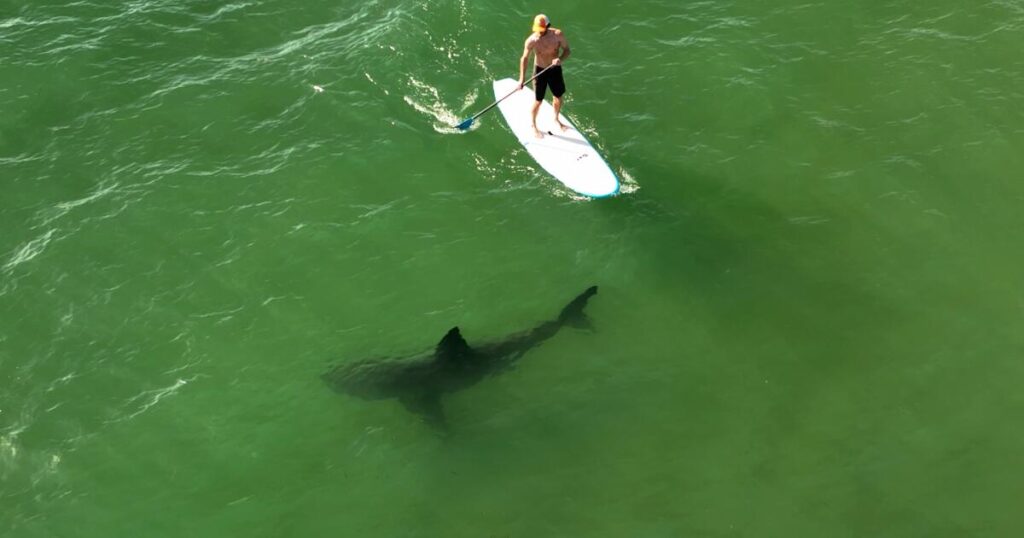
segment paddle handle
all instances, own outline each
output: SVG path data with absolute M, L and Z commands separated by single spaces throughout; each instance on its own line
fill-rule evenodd
M 515 93 L 521 89 L 517 88 L 503 97 L 499 99 L 463 123 L 470 123 Z M 522 84 L 524 85 L 529 83 L 548 70 L 555 66 L 553 64 L 544 68 Z

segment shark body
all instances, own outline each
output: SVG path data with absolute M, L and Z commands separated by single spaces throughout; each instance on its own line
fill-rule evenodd
M 511 335 L 497 341 L 485 343 L 472 347 L 466 342 L 457 326 L 449 330 L 432 351 L 411 357 L 369 359 L 338 365 L 321 376 L 329 386 L 336 391 L 369 400 L 397 399 L 408 409 L 436 428 L 446 431 L 447 425 L 441 400 L 443 395 L 460 391 L 511 368 L 526 352 L 555 335 L 566 325 L 582 328 L 590 327 L 583 311 L 589 299 L 597 293 L 597 286 L 592 286 L 576 297 L 564 307 L 556 319 L 544 322 L 529 330 Z

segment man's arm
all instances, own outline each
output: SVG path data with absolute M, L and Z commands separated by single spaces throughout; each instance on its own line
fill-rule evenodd
M 560 30 L 559 34 L 560 40 L 561 52 L 558 58 L 558 62 L 552 62 L 559 64 L 570 56 L 571 52 L 568 42 L 563 33 Z
M 533 47 L 534 43 L 529 37 L 524 44 L 524 49 L 523 54 L 520 61 L 520 65 L 519 84 L 521 89 L 523 87 L 523 83 L 525 79 L 525 72 L 529 57 L 530 52 Z

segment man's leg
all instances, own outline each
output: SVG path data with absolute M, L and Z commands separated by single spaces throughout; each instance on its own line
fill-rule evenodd
M 562 99 L 559 97 L 553 97 L 553 104 L 555 121 L 559 126 L 564 133 L 569 128 L 561 122 L 559 116 L 562 105 Z
M 535 102 L 532 109 L 532 124 L 536 138 L 543 138 L 543 133 L 536 127 L 536 118 L 540 107 L 543 101 L 548 85 L 546 76 L 540 73 L 542 71 L 539 67 L 535 67 L 537 77 L 534 81 Z
M 569 128 L 561 122 L 559 116 L 563 101 L 562 98 L 566 90 L 561 66 L 557 66 L 553 71 L 551 76 L 550 87 L 552 91 L 553 97 L 554 118 L 556 123 L 564 133 Z
M 532 125 L 535 132 L 535 136 L 538 138 L 543 138 L 543 134 L 537 129 L 536 122 L 537 115 L 542 102 L 538 100 L 534 104 L 532 108 Z

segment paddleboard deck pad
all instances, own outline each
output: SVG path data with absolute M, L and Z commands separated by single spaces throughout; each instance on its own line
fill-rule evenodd
M 548 101 L 543 101 L 537 115 L 537 129 L 543 133 L 543 138 L 537 138 L 531 123 L 531 110 L 535 102 L 534 93 L 528 84 L 524 89 L 516 92 L 497 106 L 518 140 L 541 167 L 573 191 L 594 198 L 607 197 L 618 193 L 620 187 L 618 178 L 597 151 L 565 116 L 560 114 L 558 119 L 569 128 L 564 133 L 554 120 L 554 109 Z M 507 78 L 493 82 L 495 98 L 499 99 L 518 88 L 518 81 Z

